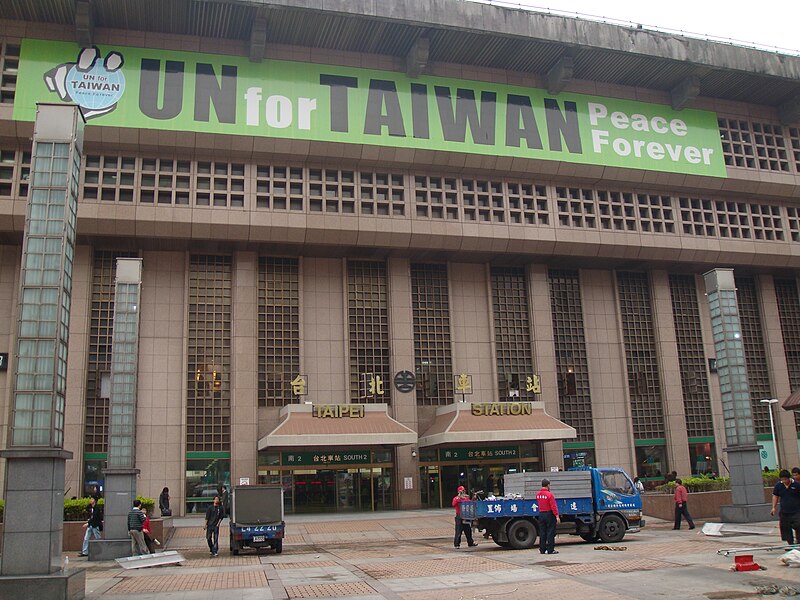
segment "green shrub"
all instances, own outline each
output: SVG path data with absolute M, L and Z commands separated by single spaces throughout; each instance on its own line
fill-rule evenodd
M 79 499 L 64 499 L 64 521 L 81 521 L 88 520 L 89 498 L 83 498 Z M 136 497 L 142 502 L 142 506 L 147 509 L 149 515 L 151 515 L 155 505 L 155 499 L 138 496 Z M 0 498 L 0 522 L 3 522 L 4 510 L 4 501 Z M 100 498 L 97 506 L 104 507 L 104 499 Z
M 137 496 L 137 499 L 141 501 L 142 505 L 142 508 L 146 509 L 149 516 L 154 517 L 153 511 L 155 506 L 155 501 L 154 499 L 141 496 Z
M 80 521 L 88 519 L 89 501 L 89 497 L 77 499 L 64 499 L 64 521 Z M 155 500 L 151 498 L 147 498 L 142 496 L 136 496 L 142 503 L 143 508 L 146 508 L 149 515 L 153 514 L 152 512 L 155 505 Z M 104 499 L 100 498 L 97 506 L 104 507 Z
M 779 480 L 778 476 L 779 470 L 774 470 L 772 471 L 764 471 L 762 475 L 765 487 L 774 487 Z
M 682 478 L 683 483 L 689 492 L 699 492 L 725 490 L 730 489 L 730 477 L 718 477 L 714 479 L 707 476 L 699 476 L 693 477 Z M 762 473 L 764 487 L 773 487 L 778 480 L 778 471 L 770 471 Z M 658 486 L 655 488 L 657 492 L 673 494 L 676 486 L 675 482 L 670 482 Z

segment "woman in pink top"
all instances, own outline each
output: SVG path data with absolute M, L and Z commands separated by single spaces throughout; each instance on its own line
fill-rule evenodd
M 688 498 L 688 494 L 687 490 L 683 485 L 681 479 L 676 479 L 676 485 L 674 497 L 675 505 L 675 520 L 673 530 L 679 530 L 682 522 L 682 517 L 686 519 L 690 530 L 695 528 L 693 520 L 689 513 L 687 504 Z

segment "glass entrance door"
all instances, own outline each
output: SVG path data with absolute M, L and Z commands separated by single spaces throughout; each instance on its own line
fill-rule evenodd
M 327 470 L 314 471 L 308 470 L 294 472 L 295 512 L 323 512 L 336 510 L 336 482 L 335 471 Z

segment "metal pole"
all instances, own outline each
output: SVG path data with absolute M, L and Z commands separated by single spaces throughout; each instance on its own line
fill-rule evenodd
M 777 467 L 779 470 L 781 465 L 780 454 L 778 448 L 778 444 L 776 435 L 775 430 L 772 406 L 779 401 L 773 397 L 769 399 L 764 399 L 759 401 L 768 405 L 771 433 L 773 443 L 776 457 Z
M 777 464 L 777 468 L 780 469 L 781 465 L 780 455 L 778 447 L 777 436 L 776 438 L 775 430 L 773 414 L 772 406 L 776 403 L 777 400 L 771 399 L 768 404 L 771 432 L 772 437 L 775 451 Z

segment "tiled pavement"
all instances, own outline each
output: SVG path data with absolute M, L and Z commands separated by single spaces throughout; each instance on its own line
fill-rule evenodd
M 699 598 L 755 598 L 755 586 L 772 583 L 796 585 L 800 591 L 800 570 L 779 566 L 777 553 L 759 552 L 755 559 L 770 570 L 747 573 L 731 572 L 733 558 L 716 555 L 717 549 L 741 546 L 771 545 L 778 540 L 749 537 L 707 538 L 696 532 L 672 531 L 667 523 L 652 523 L 642 533 L 625 537 L 622 551 L 609 551 L 567 536 L 558 537 L 559 555 L 543 557 L 536 550 L 522 551 L 505 550 L 477 535 L 478 548 L 452 549 L 452 517 L 449 511 L 411 511 L 368 515 L 289 517 L 283 555 L 244 553 L 236 558 L 228 553 L 226 532 L 221 535 L 221 556 L 209 557 L 201 525 L 197 518 L 178 519 L 167 549 L 179 550 L 187 560 L 183 565 L 124 571 L 111 562 L 89 564 L 73 555 L 70 564 L 87 568 L 87 597 L 120 600 L 286 600 L 296 598 L 331 598 L 339 600 L 505 600 L 540 598 L 599 598 L 612 600 L 635 598 Z

